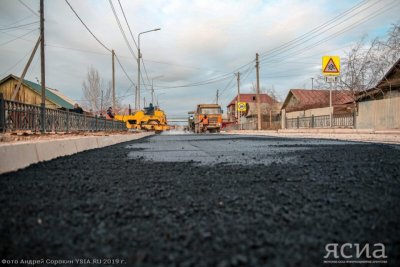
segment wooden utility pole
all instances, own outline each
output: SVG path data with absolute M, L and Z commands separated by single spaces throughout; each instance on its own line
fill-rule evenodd
M 219 91 L 217 88 L 216 97 L 216 104 L 218 104 L 219 98 Z
M 260 97 L 260 92 L 259 75 L 259 55 L 260 54 L 256 53 L 256 71 L 257 89 L 256 87 L 257 93 L 257 115 L 258 119 L 257 128 L 259 130 L 261 130 L 261 114 Z
M 236 107 L 237 119 L 239 125 L 241 125 L 241 113 L 238 109 L 238 104 L 240 101 L 240 72 L 238 72 L 237 75 L 237 103 Z
M 20 75 L 19 81 L 17 85 L 14 90 L 13 94 L 11 98 L 12 101 L 14 101 L 18 93 L 23 81 L 29 67 L 32 61 L 39 46 L 40 42 L 40 35 L 39 37 L 34 48 L 26 65 L 23 71 L 21 77 Z
M 116 111 L 114 111 L 116 107 L 115 106 L 115 53 L 113 49 L 112 52 L 112 107 L 114 112 Z
M 40 26 L 41 54 L 41 132 L 44 133 L 45 131 L 45 103 L 46 99 L 45 86 L 45 48 L 44 27 L 44 0 L 40 0 Z

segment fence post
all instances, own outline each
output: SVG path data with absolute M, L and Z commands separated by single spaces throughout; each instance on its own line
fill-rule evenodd
M 68 134 L 69 130 L 69 112 L 67 109 L 66 114 L 66 131 Z
M 297 127 L 298 129 L 300 125 L 299 120 L 299 115 L 297 118 Z
M 1 94 L 0 92 L 0 132 L 5 132 L 6 128 L 5 117 L 5 103 L 2 92 Z
M 312 115 L 311 118 L 311 128 L 314 128 L 314 115 Z

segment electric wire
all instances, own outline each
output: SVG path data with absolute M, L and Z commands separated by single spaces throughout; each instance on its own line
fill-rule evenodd
M 311 40 L 317 38 L 321 34 L 341 24 L 346 21 L 342 21 L 328 28 L 314 36 L 307 39 L 286 50 L 281 51 L 268 54 L 268 58 L 272 58 L 285 53 L 291 50 L 296 48 L 301 45 L 306 43 Z M 349 28 L 349 30 L 359 25 L 360 23 L 357 24 L 357 21 L 344 29 Z M 360 11 L 355 14 L 351 14 L 354 16 L 365 10 L 378 3 L 379 2 L 376 2 L 372 5 L 367 7 Z M 315 44 L 321 44 L 325 42 L 326 38 L 324 39 L 316 42 Z M 344 33 L 343 29 L 342 29 L 331 35 L 333 35 L 339 33 L 339 34 Z M 261 62 L 265 61 L 267 55 L 264 55 L 262 59 L 259 61 Z M 368 14 L 363 18 L 360 20 L 367 18 L 371 19 L 370 15 Z M 377 10 L 380 11 L 381 9 Z
M 68 1 L 69 0 L 65 0 L 65 1 L 76 16 L 79 20 L 84 26 L 87 30 L 96 40 L 96 41 L 108 51 L 111 53 L 112 51 L 99 40 L 89 28 L 83 21 L 77 13 L 72 6 Z
M 128 22 L 123 8 L 121 4 L 120 0 L 118 0 L 119 5 L 121 10 L 123 14 L 123 16 L 128 27 L 128 29 L 135 45 L 136 47 L 137 49 L 138 47 L 138 46 L 134 37 L 131 30 L 130 26 Z
M 6 27 L 0 28 L 0 31 L 6 31 L 14 29 L 24 28 L 22 27 L 33 25 L 39 23 L 39 21 L 35 21 L 33 22 L 28 23 L 24 24 L 21 24 L 19 25 Z
M 123 36 L 123 37 L 128 48 L 133 57 L 137 60 L 137 57 L 132 48 L 131 45 L 130 45 L 124 30 L 119 19 L 113 4 L 111 0 L 109 0 L 110 5 L 113 12 L 114 16 L 116 20 L 120 31 Z
M 0 44 L 0 46 L 3 46 L 8 44 L 16 40 L 21 39 L 21 38 L 30 34 L 38 30 L 36 29 L 34 29 L 30 31 L 19 36 L 15 36 L 15 38 L 7 41 L 3 43 Z
M 395 1 L 393 1 L 392 4 L 385 8 L 385 7 L 381 8 L 378 10 L 376 12 L 373 16 L 367 16 L 360 19 L 348 26 L 339 31 L 332 34 L 306 47 L 304 47 L 285 56 L 277 59 L 275 59 L 282 62 L 286 59 L 291 58 L 291 56 L 299 55 L 302 54 L 307 51 L 310 51 L 310 49 L 315 47 L 344 33 L 356 27 L 361 24 L 378 16 L 386 12 L 394 7 L 398 3 Z M 263 62 L 266 60 L 262 60 Z
M 39 17 L 40 17 L 38 13 L 39 12 L 36 12 L 32 9 L 26 4 L 21 0 L 18 0 L 20 3 L 21 4 L 25 7 L 36 16 Z

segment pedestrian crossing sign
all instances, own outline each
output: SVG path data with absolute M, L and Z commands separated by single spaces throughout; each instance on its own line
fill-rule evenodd
M 322 59 L 322 72 L 324 76 L 339 76 L 340 74 L 340 57 L 338 56 L 323 56 Z
M 238 111 L 242 111 L 245 112 L 247 108 L 246 107 L 246 102 L 238 102 L 238 103 L 237 107 Z

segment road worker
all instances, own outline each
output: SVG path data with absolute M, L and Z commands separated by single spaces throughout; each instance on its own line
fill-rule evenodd
M 205 116 L 203 117 L 201 123 L 202 121 L 202 131 L 205 132 L 206 132 L 208 124 L 209 124 L 209 121 L 207 115 L 203 115 Z

